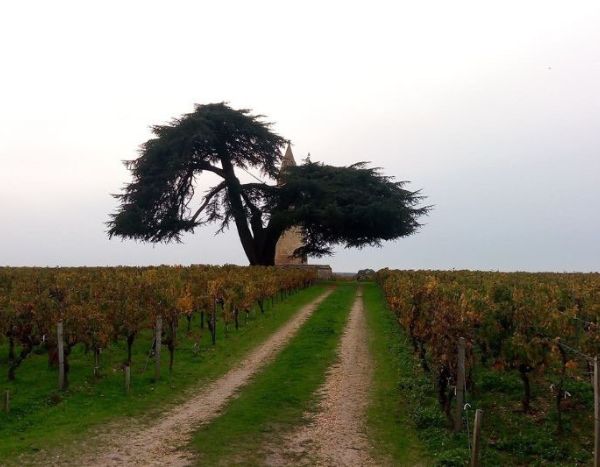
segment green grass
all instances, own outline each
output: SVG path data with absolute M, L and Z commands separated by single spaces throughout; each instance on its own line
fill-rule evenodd
M 372 455 L 382 463 L 392 461 L 393 465 L 405 466 L 423 463 L 423 449 L 410 416 L 403 392 L 399 385 L 399 375 L 407 375 L 407 366 L 403 364 L 405 356 L 405 350 L 402 345 L 401 331 L 387 307 L 382 292 L 377 285 L 370 283 L 364 285 L 363 292 L 365 310 L 369 330 L 369 346 L 373 361 L 374 370 L 367 416 L 369 437 L 373 447 Z
M 194 322 L 193 335 L 186 336 L 186 322 L 181 324 L 179 346 L 176 352 L 173 377 L 168 376 L 168 352 L 163 348 L 162 380 L 153 382 L 153 361 L 149 362 L 147 372 L 142 372 L 152 340 L 150 331 L 142 333 L 134 344 L 132 375 L 132 392 L 128 397 L 124 393 L 121 366 L 126 354 L 123 343 L 113 345 L 102 353 L 102 378 L 96 380 L 92 375 L 93 355 L 76 346 L 70 357 L 71 370 L 69 391 L 61 393 L 56 392 L 57 370 L 48 368 L 46 354 L 31 355 L 18 370 L 16 382 L 7 382 L 5 360 L 0 361 L 0 391 L 10 390 L 12 396 L 11 411 L 8 415 L 0 412 L 0 466 L 15 459 L 17 455 L 31 453 L 41 450 L 60 451 L 70 442 L 75 442 L 85 436 L 88 430 L 103 423 L 123 417 L 149 415 L 185 398 L 186 391 L 225 373 L 249 351 L 280 327 L 301 306 L 311 301 L 324 291 L 326 286 L 321 284 L 299 292 L 267 308 L 264 316 L 252 314 L 246 326 L 241 316 L 242 327 L 236 332 L 232 327 L 225 338 L 223 326 L 218 330 L 217 346 L 211 346 L 208 330 L 203 331 L 198 352 L 193 349 L 199 330 L 199 318 Z M 0 346 L 0 355 L 5 359 L 7 352 L 6 346 Z
M 228 407 L 221 416 L 195 434 L 193 446 L 198 452 L 200 465 L 262 465 L 264 453 L 261 447 L 265 443 L 276 443 L 281 435 L 303 421 L 304 412 L 315 407 L 317 400 L 315 392 L 324 381 L 327 368 L 335 361 L 337 348 L 356 290 L 356 285 L 351 283 L 340 283 L 337 288 L 318 308 L 281 353 L 261 372 L 254 379 Z

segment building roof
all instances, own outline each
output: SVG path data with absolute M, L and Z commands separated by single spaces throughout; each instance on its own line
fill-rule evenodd
M 291 142 L 288 142 L 288 143 L 284 156 L 282 160 L 281 169 L 283 169 L 290 166 L 296 166 L 296 162 L 293 155 L 291 147 Z

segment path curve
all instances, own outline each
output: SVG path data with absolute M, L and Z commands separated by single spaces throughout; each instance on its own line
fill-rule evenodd
M 368 346 L 368 334 L 361 289 L 359 289 L 351 310 L 345 330 L 340 344 L 338 361 L 330 368 L 325 383 L 318 392 L 321 397 L 318 410 L 315 415 L 307 414 L 310 422 L 286 437 L 281 446 L 272 446 L 266 460 L 267 464 L 272 466 L 295 465 L 328 466 L 371 466 L 378 465 L 369 454 L 370 448 L 365 426 L 370 384 L 372 375 L 372 362 Z
M 264 342 L 243 359 L 238 365 L 200 391 L 198 394 L 163 414 L 155 423 L 126 432 L 118 429 L 109 434 L 100 436 L 99 445 L 104 446 L 101 452 L 88 452 L 76 459 L 61 459 L 60 465 L 112 466 L 134 465 L 153 466 L 187 466 L 194 462 L 194 454 L 185 449 L 194 432 L 200 425 L 208 422 L 217 416 L 228 402 L 248 380 L 276 355 L 294 335 L 324 299 L 334 290 L 329 289 L 312 301 L 303 307 L 288 321 Z

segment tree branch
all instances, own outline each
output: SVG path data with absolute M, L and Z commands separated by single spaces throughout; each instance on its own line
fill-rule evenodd
M 245 183 L 240 185 L 244 188 L 256 189 L 260 190 L 264 190 L 266 191 L 271 189 L 275 187 L 273 185 L 269 185 L 266 183 L 261 183 L 252 182 L 248 183 Z
M 212 172 L 218 175 L 223 178 L 225 178 L 225 173 L 222 169 L 212 165 L 209 163 L 205 161 L 201 161 L 195 164 L 198 169 Z
M 262 223 L 262 213 L 260 209 L 253 203 L 247 194 L 242 188 L 241 193 L 244 200 L 251 212 L 250 223 L 255 238 L 261 237 L 263 232 L 264 227 Z
M 225 180 L 216 186 L 211 189 L 207 194 L 204 201 L 197 211 L 194 214 L 190 220 L 194 223 L 198 217 L 207 206 L 212 198 L 227 186 Z
M 258 214 L 258 215 L 262 215 L 262 213 L 258 208 L 252 201 L 244 190 L 242 185 L 242 187 L 241 194 L 245 202 L 249 208 L 253 215 Z

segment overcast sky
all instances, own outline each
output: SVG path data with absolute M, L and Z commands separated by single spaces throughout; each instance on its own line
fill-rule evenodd
M 227 101 L 235 108 L 250 108 L 269 117 L 278 133 L 292 140 L 298 161 L 310 151 L 312 159 L 341 166 L 365 159 L 423 191 L 435 207 L 419 234 L 375 249 L 338 250 L 335 256 L 312 262 L 329 262 L 338 272 L 370 267 L 581 271 L 600 270 L 600 1 L 366 1 L 362 2 L 206 1 L 54 1 L 3 2 L 0 12 L 0 265 L 74 265 L 246 263 L 235 229 L 216 237 L 211 226 L 184 238 L 184 244 L 152 245 L 107 239 L 104 223 L 117 206 L 111 195 L 130 179 L 120 160 L 135 158 L 138 145 L 150 137 L 149 126 L 193 110 L 193 104 Z

